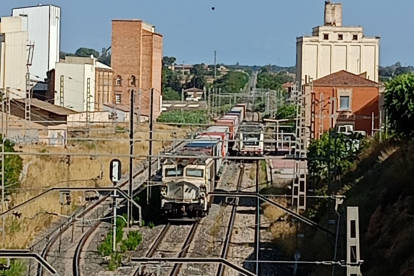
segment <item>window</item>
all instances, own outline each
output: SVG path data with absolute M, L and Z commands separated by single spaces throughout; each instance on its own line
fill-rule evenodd
M 350 108 L 350 97 L 348 96 L 340 96 L 340 109 L 343 110 L 349 110 Z
M 121 86 L 122 84 L 122 80 L 121 76 L 117 76 L 116 83 L 116 85 Z
M 338 40 L 343 40 L 343 34 L 338 34 Z
M 247 146 L 257 146 L 259 145 L 259 141 L 258 140 L 253 138 L 254 139 L 250 139 L 244 140 L 244 144 Z
M 328 40 L 329 38 L 329 34 L 324 34 L 323 37 L 324 40 Z
M 135 76 L 131 76 L 131 80 L 130 85 L 134 87 L 135 85 L 136 87 L 136 77 Z
M 191 177 L 203 177 L 204 175 L 204 170 L 202 169 L 195 169 L 189 168 L 187 169 L 186 170 L 186 176 Z
M 351 220 L 350 238 L 356 238 L 356 222 L 355 220 Z
M 350 252 L 351 256 L 350 257 L 351 263 L 356 263 L 357 261 L 357 247 L 355 246 L 351 246 L 350 249 L 351 249 Z
M 165 172 L 165 176 L 168 177 L 179 176 L 183 176 L 183 168 L 179 167 L 177 168 L 166 168 L 164 172 Z
M 353 35 L 353 40 L 358 40 L 358 35 Z
M 115 103 L 117 104 L 121 104 L 121 94 L 116 94 L 115 97 Z

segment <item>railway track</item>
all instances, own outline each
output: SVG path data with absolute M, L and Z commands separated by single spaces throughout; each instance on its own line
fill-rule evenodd
M 91 213 L 98 208 L 107 200 L 111 198 L 111 193 L 107 193 L 98 200 L 86 208 L 77 215 L 63 224 L 57 229 L 53 233 L 51 237 L 47 242 L 41 254 L 41 256 L 46 260 L 51 249 L 56 242 L 71 226 L 74 227 L 74 224 L 81 219 L 86 219 L 86 216 Z M 82 250 L 88 239 L 92 234 L 100 225 L 102 222 L 101 220 L 97 220 L 82 236 L 76 247 L 73 259 L 72 266 L 73 275 L 77 276 L 81 276 L 80 269 L 80 258 Z M 144 167 L 133 174 L 133 180 L 140 176 L 147 172 L 148 168 L 144 166 Z M 39 264 L 37 269 L 36 276 L 43 276 L 44 272 L 40 264 Z M 122 188 L 126 187 L 129 182 L 129 178 L 120 183 L 118 187 Z M 142 185 L 140 185 L 134 190 L 132 198 L 141 191 Z M 181 142 L 174 146 L 173 145 L 173 150 L 179 147 L 183 143 Z M 106 215 L 110 215 L 112 212 L 111 208 L 110 210 L 107 210 Z M 156 159 L 151 165 L 152 166 L 157 165 Z M 123 200 L 122 203 L 126 202 L 126 200 Z
M 230 217 L 228 224 L 227 231 L 224 242 L 221 254 L 221 258 L 226 259 L 228 254 L 230 242 L 233 231 L 234 224 L 235 220 L 237 207 L 239 202 L 239 198 L 237 196 L 234 200 L 232 209 Z M 241 188 L 244 174 L 244 165 L 242 164 L 239 174 L 236 191 L 239 192 Z M 224 268 L 226 268 L 221 264 L 219 264 L 216 276 L 222 276 L 224 272 Z
M 189 247 L 193 240 L 198 227 L 201 221 L 199 220 L 189 225 L 176 225 L 169 222 L 163 229 L 145 256 L 149 258 L 154 257 L 157 255 L 173 257 L 174 256 L 181 258 L 185 257 L 187 255 Z M 175 264 L 170 272 L 166 271 L 165 275 L 174 276 L 178 276 L 182 266 L 182 264 Z M 145 273 L 148 267 L 144 266 L 135 271 L 134 276 L 146 275 Z M 161 267 L 159 267 L 156 275 L 164 275 L 161 271 Z M 186 237 L 183 243 L 180 243 L 179 239 L 180 235 L 182 237 Z

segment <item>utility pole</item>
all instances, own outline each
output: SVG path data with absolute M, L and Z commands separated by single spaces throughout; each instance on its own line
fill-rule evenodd
M 34 48 L 34 44 L 29 44 L 28 47 L 28 54 L 26 68 L 27 68 L 26 79 L 26 88 L 25 109 L 25 122 L 24 135 L 24 139 L 26 139 L 26 134 L 27 136 L 26 130 L 30 128 L 31 122 L 31 96 L 30 73 L 30 69 L 29 69 L 32 64 Z M 29 17 L 26 14 L 25 17 Z M 28 23 L 28 18 L 27 21 Z
M 26 88 L 25 107 L 25 121 L 24 136 L 24 140 L 26 140 L 27 133 L 29 128 L 30 128 L 31 113 L 31 109 L 30 90 L 30 80 L 29 65 L 27 65 L 26 82 Z
M 110 163 L 110 178 L 114 186 L 116 187 L 122 176 L 121 163 L 118 159 L 112 159 Z M 117 202 L 117 191 L 115 188 L 113 195 L 113 212 L 114 216 L 113 221 L 113 247 L 112 249 L 115 254 L 116 251 L 116 229 L 117 223 L 116 225 L 117 211 L 117 207 L 118 209 Z M 128 221 L 129 223 L 129 218 Z
M 4 114 L 5 116 L 4 109 L 4 100 L 2 97 L 2 122 L 1 126 L 2 130 L 1 155 L 1 186 L 1 194 L 2 214 L 5 210 L 5 176 L 4 178 L 5 172 L 5 152 L 4 148 L 5 144 L 4 129 Z M 5 237 L 5 219 L 6 218 L 2 217 L 2 249 L 4 249 Z
M 141 104 L 142 96 L 142 90 L 140 87 L 138 94 L 138 110 L 137 121 L 139 125 L 140 123 L 141 108 L 142 102 Z
M 183 89 L 185 86 L 186 82 L 185 81 L 184 66 L 184 60 L 183 62 L 182 67 L 182 71 L 183 85 Z
M 360 266 L 361 262 L 360 255 L 360 248 L 359 225 L 359 211 L 358 207 L 347 207 L 347 251 L 346 249 L 347 255 L 346 259 L 347 269 L 347 276 L 360 275 Z
M 87 89 L 86 98 L 87 96 L 86 103 L 86 119 L 88 134 L 90 136 L 91 125 L 90 121 L 91 103 L 91 96 L 92 98 L 90 87 L 90 78 L 87 78 Z
M 59 96 L 60 102 L 60 106 L 64 107 L 64 75 L 61 75 L 60 78 L 60 87 Z
M 135 89 L 131 89 L 130 92 L 130 116 L 129 121 L 130 119 L 129 134 L 130 147 L 129 158 L 129 176 L 128 195 L 131 199 L 132 197 L 133 181 L 133 168 L 134 160 L 133 156 L 134 152 L 134 118 L 134 111 L 135 93 Z M 127 227 L 130 227 L 131 222 L 132 210 L 132 206 L 130 202 L 128 200 L 127 207 L 127 214 L 128 218 Z
M 113 249 L 112 249 L 115 254 L 117 248 L 116 247 L 116 237 L 117 237 L 116 233 L 117 223 L 116 225 L 117 211 L 117 190 L 114 190 L 113 199 L 113 212 L 114 216 L 113 221 Z M 113 184 L 116 186 L 116 183 Z M 129 222 L 129 219 L 128 220 Z
M 4 137 L 4 133 L 6 133 L 5 137 L 6 136 L 8 136 L 9 122 L 10 113 L 11 109 L 10 100 L 10 89 L 8 86 L 6 89 L 6 121 L 5 132 L 4 131 L 3 134 Z
M 150 105 L 149 124 L 149 153 L 148 160 L 149 164 L 148 171 L 148 175 L 147 194 L 147 204 L 149 204 L 149 199 L 151 196 L 151 188 L 152 168 L 151 159 L 152 153 L 152 146 L 153 140 L 152 142 L 153 136 L 153 98 L 154 88 L 151 88 L 150 101 Z
M 222 112 L 221 99 L 221 89 L 220 87 L 218 91 L 219 95 L 218 93 L 219 99 L 218 97 L 219 103 L 219 115 L 220 117 Z
M 216 81 L 216 68 L 217 70 L 216 66 L 217 68 L 216 59 L 216 49 L 214 52 L 214 81 Z

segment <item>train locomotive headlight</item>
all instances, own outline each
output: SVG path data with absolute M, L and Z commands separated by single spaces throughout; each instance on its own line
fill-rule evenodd
M 204 198 L 205 196 L 206 198 L 206 187 L 207 186 L 204 185 L 200 186 L 200 197 Z
M 161 187 L 161 194 L 164 198 L 167 194 L 167 187 L 168 186 L 164 185 L 162 186 Z

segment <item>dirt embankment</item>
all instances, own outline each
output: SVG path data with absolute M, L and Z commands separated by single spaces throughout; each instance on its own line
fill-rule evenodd
M 379 152 L 374 151 L 368 158 L 376 160 L 376 164 L 363 175 L 361 180 L 348 191 L 346 205 L 351 206 L 359 205 L 361 245 L 361 258 L 365 261 L 361 269 L 364 276 L 389 275 L 414 275 L 414 156 L 414 142 L 409 143 L 388 144 Z
M 124 131 L 115 133 L 109 129 L 104 131 L 92 129 L 91 135 L 92 141 L 86 141 L 87 134 L 78 134 L 68 141 L 67 147 L 51 147 L 40 144 L 36 145 L 16 146 L 16 149 L 30 155 L 23 155 L 24 170 L 21 184 L 14 194 L 10 196 L 7 208 L 11 208 L 32 198 L 53 187 L 102 187 L 111 185 L 109 177 L 109 164 L 111 159 L 118 158 L 123 163 L 122 172 L 127 173 L 129 158 L 117 156 L 129 154 L 129 148 L 128 133 Z M 15 215 L 10 215 L 5 218 L 5 225 L 6 233 L 4 244 L 5 248 L 25 248 L 31 245 L 36 236 L 44 229 L 60 218 L 52 213 L 62 216 L 71 215 L 79 207 L 85 204 L 83 192 L 72 193 L 72 203 L 68 206 L 61 206 L 58 192 L 52 192 L 33 202 L 18 209 Z M 154 137 L 153 150 L 154 154 L 168 146 L 175 137 L 184 137 L 187 129 L 177 129 L 171 126 L 161 125 L 155 125 Z M 148 154 L 148 127 L 141 124 L 137 132 L 133 137 L 142 140 L 135 143 L 134 155 L 144 155 Z M 135 158 L 135 165 L 146 160 L 145 158 Z M 93 157 L 87 154 L 106 154 L 106 156 Z M 84 154 L 83 156 L 69 156 L 77 153 Z M 44 155 L 35 155 L 40 153 Z

